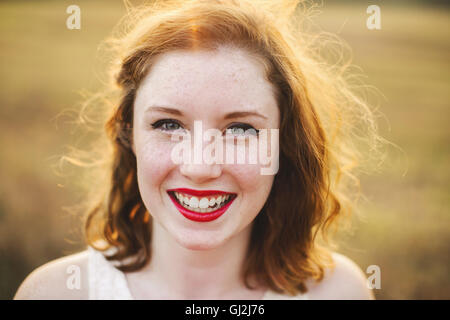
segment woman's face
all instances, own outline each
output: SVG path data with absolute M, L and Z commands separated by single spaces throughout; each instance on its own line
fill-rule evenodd
M 194 164 L 173 162 L 172 150 L 178 142 L 171 139 L 174 133 L 190 132 L 194 137 L 194 121 L 201 121 L 203 131 L 213 128 L 224 132 L 230 128 L 235 135 L 243 133 L 238 129 L 279 129 L 279 113 L 273 87 L 266 79 L 263 65 L 244 51 L 229 47 L 221 47 L 215 51 L 173 51 L 159 56 L 137 91 L 134 107 L 133 149 L 136 155 L 138 184 L 143 201 L 155 223 L 159 223 L 181 246 L 191 249 L 207 249 L 216 248 L 244 230 L 249 231 L 252 222 L 262 208 L 267 199 L 274 179 L 274 175 L 262 175 L 260 169 L 263 165 L 230 163 L 218 164 Z M 209 143 L 203 142 L 202 149 Z

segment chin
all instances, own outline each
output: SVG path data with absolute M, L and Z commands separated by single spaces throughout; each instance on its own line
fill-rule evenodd
M 185 237 L 181 238 L 177 237 L 176 240 L 180 246 L 181 246 L 187 249 L 192 250 L 201 251 L 214 249 L 220 246 L 224 243 L 225 239 L 211 239 L 211 237 L 205 237 L 188 235 Z

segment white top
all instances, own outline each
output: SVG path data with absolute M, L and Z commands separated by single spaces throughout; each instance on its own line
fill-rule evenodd
M 89 254 L 88 261 L 89 300 L 134 300 L 134 298 L 130 292 L 126 278 L 123 272 L 113 266 L 111 262 L 107 260 L 101 252 L 96 250 L 89 246 L 88 249 Z M 291 296 L 277 293 L 273 291 L 269 290 L 263 296 L 262 300 L 308 300 L 307 294 L 299 294 L 295 296 Z

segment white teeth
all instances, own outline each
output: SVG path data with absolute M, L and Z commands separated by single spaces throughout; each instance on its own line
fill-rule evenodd
M 209 202 L 209 200 L 208 199 L 204 197 L 205 198 L 201 198 L 199 204 L 199 208 L 204 209 L 208 208 Z
M 180 193 L 174 192 L 175 196 L 178 200 L 180 204 L 181 204 L 186 208 L 192 211 L 202 213 L 208 213 L 214 211 L 223 206 L 225 202 L 232 197 L 229 195 L 222 195 L 215 198 L 208 199 L 208 197 L 203 197 L 199 199 L 198 197 L 194 197 L 188 198 L 188 196 L 184 196 Z
M 189 201 L 189 206 L 193 208 L 198 208 L 199 204 L 199 199 L 196 197 L 192 197 Z

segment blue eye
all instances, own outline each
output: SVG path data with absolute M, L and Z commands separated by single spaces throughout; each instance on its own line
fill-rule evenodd
M 242 123 L 237 123 L 239 124 L 234 124 L 227 128 L 226 131 L 227 134 L 236 135 L 249 135 L 258 136 L 260 131 L 256 129 L 252 126 L 248 124 Z
M 182 127 L 180 123 L 174 120 L 170 119 L 163 119 L 157 121 L 151 125 L 153 129 L 159 129 L 163 131 L 173 131 L 177 130 L 182 129 Z
M 248 124 L 242 123 L 237 123 L 229 126 L 226 130 L 226 134 L 237 135 L 235 136 L 244 135 L 249 135 L 258 136 L 260 132 L 252 126 Z M 185 130 L 182 126 L 178 121 L 171 119 L 161 119 L 151 124 L 152 128 L 167 132 L 173 132 L 179 130 Z

